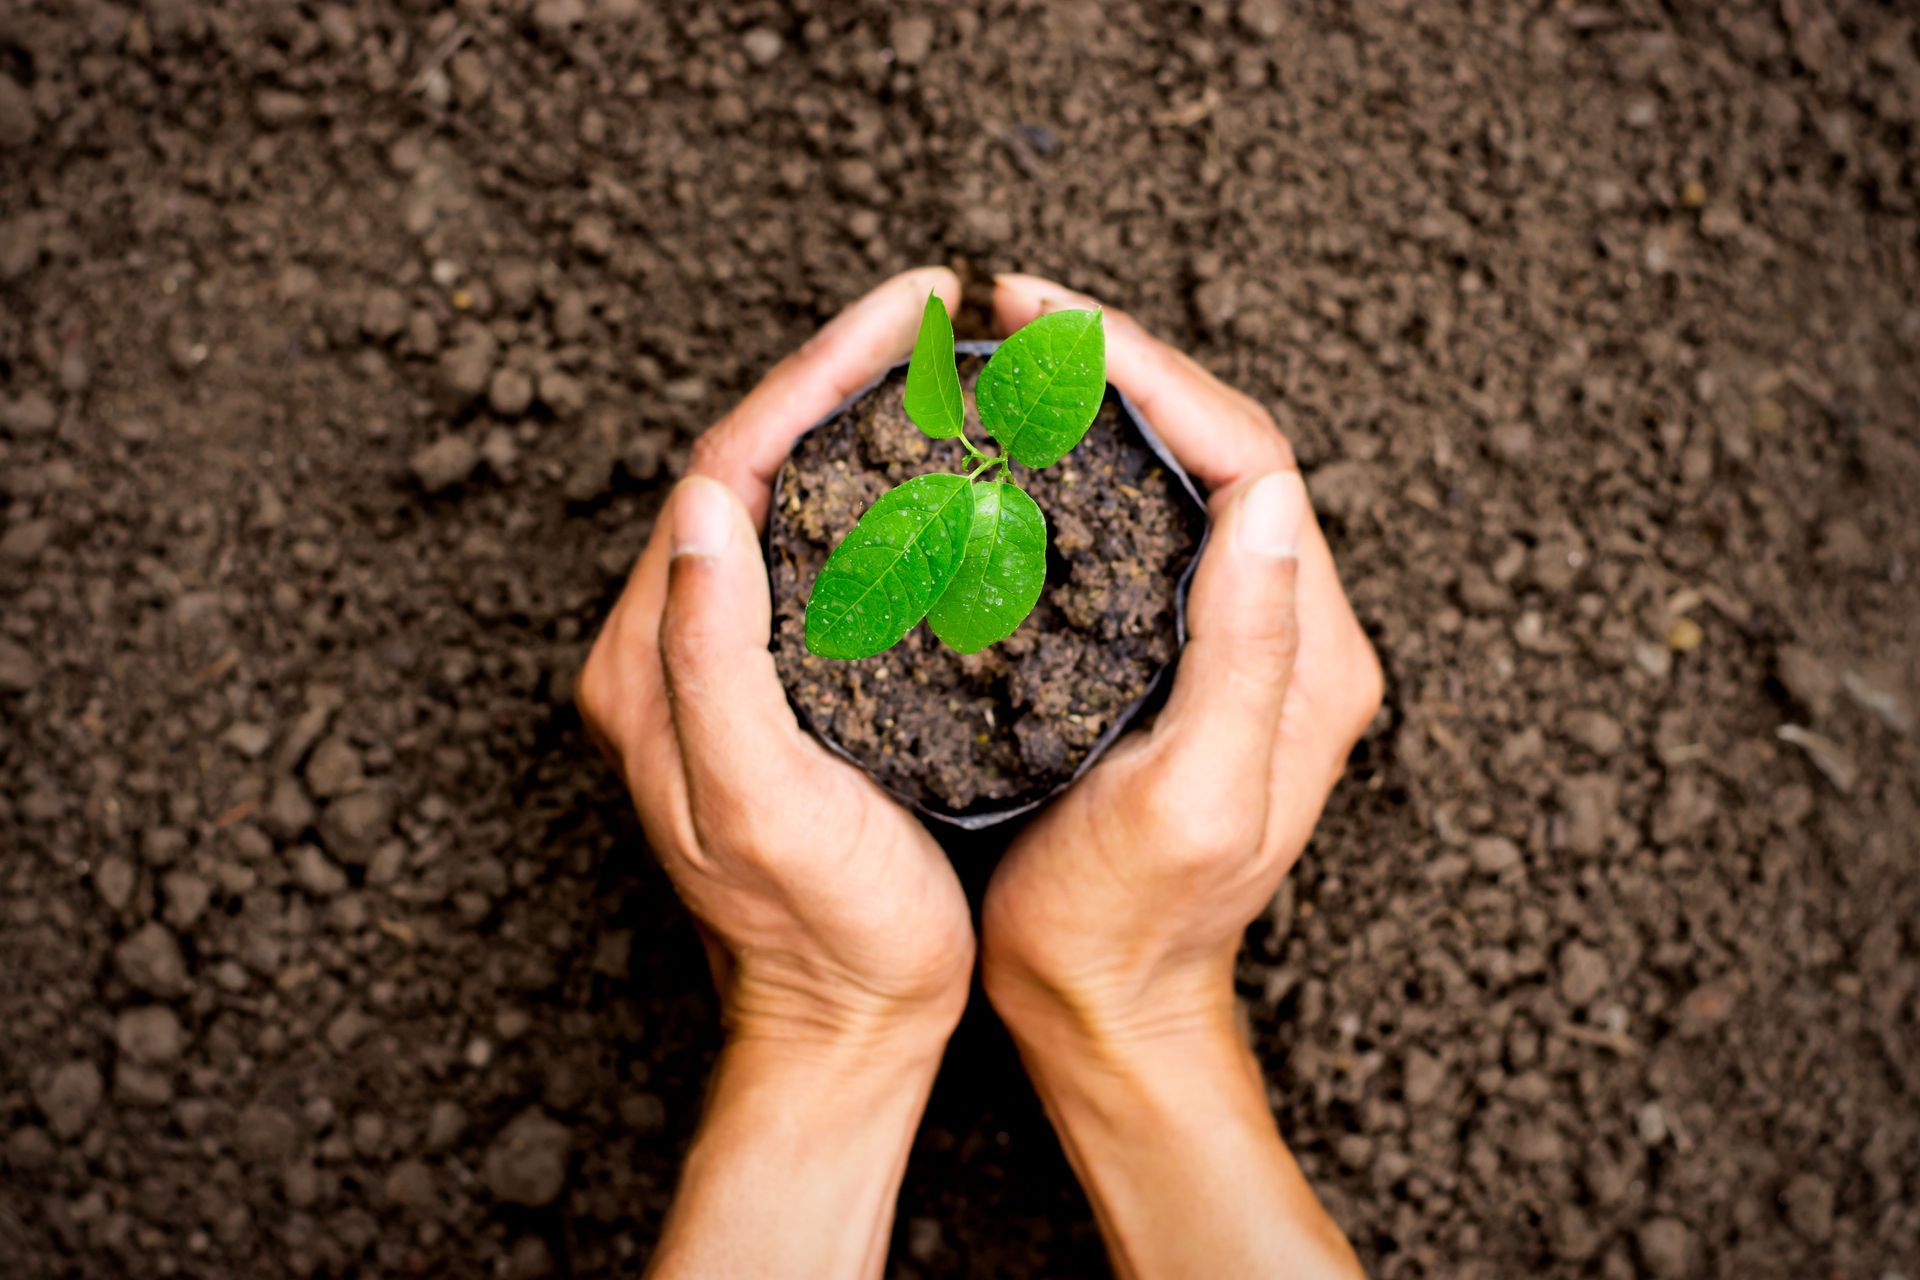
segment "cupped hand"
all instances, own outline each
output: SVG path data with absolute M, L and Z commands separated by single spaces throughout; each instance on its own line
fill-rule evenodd
M 704 932 L 733 1038 L 863 1043 L 902 1036 L 944 1040 L 964 1005 L 974 953 L 967 903 L 948 861 L 920 823 L 855 769 L 832 756 L 802 730 L 788 704 L 769 649 L 772 605 L 757 533 L 767 517 L 773 478 L 800 433 L 909 351 L 929 289 L 956 305 L 960 284 L 950 270 L 930 268 L 897 275 L 855 303 L 779 366 L 699 442 L 627 586 L 592 650 L 575 687 L 582 717 L 631 790 L 649 842 Z
M 989 997 L 1022 1040 L 1057 1033 L 1110 1047 L 1232 1027 L 1232 964 L 1244 928 L 1261 912 L 1302 851 L 1349 753 L 1379 707 L 1383 684 L 1378 662 L 1345 597 L 1288 443 L 1261 407 L 1109 307 L 1109 378 L 1128 394 L 1177 458 L 1209 492 L 1212 530 L 1188 599 L 1189 637 L 1168 702 L 1151 729 L 1126 739 L 1020 834 L 989 885 L 982 918 L 983 974 Z M 1049 281 L 1005 275 L 995 285 L 996 324 L 1009 332 L 1048 308 L 1096 304 Z

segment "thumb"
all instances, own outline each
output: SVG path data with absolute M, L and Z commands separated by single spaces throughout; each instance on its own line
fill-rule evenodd
M 674 488 L 667 510 L 671 551 L 666 596 L 660 624 L 660 650 L 674 726 L 685 765 L 690 796 L 700 809 L 752 793 L 781 754 L 769 747 L 785 740 L 797 728 L 770 652 L 771 603 L 765 567 L 747 511 L 728 486 L 705 476 L 691 475 Z
M 1299 640 L 1295 604 L 1299 541 L 1308 501 L 1299 472 L 1281 469 L 1216 494 L 1216 524 L 1196 574 L 1188 602 L 1189 638 L 1169 701 L 1156 726 L 1177 776 L 1212 794 L 1264 794 Z

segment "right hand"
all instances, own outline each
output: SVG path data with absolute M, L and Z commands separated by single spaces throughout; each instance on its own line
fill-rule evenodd
M 1110 375 L 1209 494 L 1214 528 L 1193 584 L 1187 613 L 1190 635 L 1169 701 L 1151 729 L 1124 741 L 1020 834 L 990 883 L 982 920 L 983 977 L 988 994 L 1015 1034 L 1027 1042 L 1063 1034 L 1114 1052 L 1135 1041 L 1232 1027 L 1232 965 L 1244 929 L 1264 908 L 1304 848 L 1349 753 L 1381 704 L 1382 670 L 1340 586 L 1330 550 L 1313 516 L 1290 446 L 1263 408 L 1152 337 L 1126 314 L 1107 308 Z M 1010 332 L 1046 309 L 1099 305 L 1046 280 L 1003 275 L 994 293 L 997 326 Z
M 987 888 L 981 935 L 984 987 L 1011 1032 L 1091 1202 L 1118 1277 L 1271 1276 L 1348 1280 L 1362 1273 L 1354 1252 L 1314 1194 L 1276 1129 L 1260 1066 L 1235 1025 L 1232 974 L 1240 937 L 1300 855 L 1351 748 L 1380 705 L 1381 669 L 1344 596 L 1288 445 L 1265 412 L 1116 311 L 1107 310 L 1111 380 L 1128 393 L 1180 461 L 1210 490 L 1213 528 L 1188 600 L 1189 638 L 1170 699 L 1151 730 L 1131 737 L 1044 811 L 1015 841 Z M 1046 307 L 1094 305 L 1051 283 L 1014 275 L 996 281 L 996 324 L 1012 331 Z

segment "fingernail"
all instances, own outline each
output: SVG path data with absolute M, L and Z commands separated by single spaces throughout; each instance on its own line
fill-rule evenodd
M 1306 505 L 1304 485 L 1299 472 L 1289 470 L 1270 473 L 1254 482 L 1241 499 L 1236 534 L 1237 545 L 1247 552 L 1276 559 L 1298 557 L 1299 531 Z
M 719 482 L 703 476 L 691 476 L 680 482 L 672 497 L 671 556 L 676 558 L 686 555 L 716 556 L 725 551 L 733 536 L 736 524 L 732 497 Z

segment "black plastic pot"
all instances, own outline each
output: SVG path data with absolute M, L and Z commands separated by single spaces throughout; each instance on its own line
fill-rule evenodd
M 984 832 L 1033 812 L 1069 786 L 1097 762 L 1120 736 L 1132 729 L 1159 702 L 1186 641 L 1185 608 L 1191 579 L 1211 530 L 1209 525 L 1177 585 L 1175 615 L 1177 655 L 1152 676 L 1144 692 L 1125 709 L 1095 742 L 1071 778 L 1041 796 L 995 805 L 975 806 L 961 812 L 927 804 L 886 787 L 890 794 L 931 822 L 964 832 Z M 1205 522 L 1207 506 L 1191 479 L 1128 398 L 1109 383 L 1105 397 L 1120 407 L 1127 426 L 1167 469 Z M 789 697 L 800 721 L 829 750 L 864 770 L 865 766 Z M 902 360 L 861 388 L 809 430 L 829 425 L 907 363 Z M 998 341 L 956 341 L 956 355 L 989 356 L 999 345 Z M 771 541 L 773 522 L 770 516 L 762 544 L 769 566 L 773 561 Z M 785 468 L 775 482 L 770 511 L 780 511 L 780 488 Z

